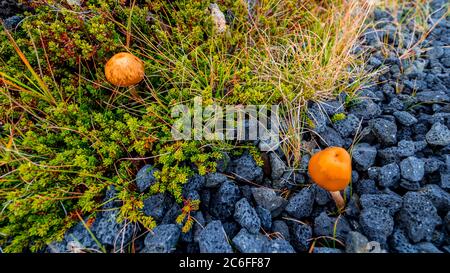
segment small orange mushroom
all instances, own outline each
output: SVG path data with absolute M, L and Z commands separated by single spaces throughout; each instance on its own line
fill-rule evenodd
M 113 84 L 120 87 L 128 87 L 137 84 L 143 80 L 145 75 L 144 68 L 144 63 L 138 58 L 132 54 L 126 52 L 122 52 L 115 55 L 106 63 L 105 70 L 105 74 L 108 81 Z
M 340 191 L 345 189 L 351 180 L 352 171 L 350 154 L 344 149 L 339 147 L 329 147 L 313 155 L 309 161 L 308 170 L 311 179 L 319 186 L 330 192 L 339 210 L 341 210 L 345 207 L 345 203 L 340 192 Z

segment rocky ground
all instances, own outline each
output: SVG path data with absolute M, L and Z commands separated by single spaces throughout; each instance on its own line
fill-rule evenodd
M 304 155 L 300 170 L 289 170 L 279 153 L 270 153 L 265 156 L 266 165 L 260 168 L 249 154 L 236 157 L 225 156 L 219 165 L 217 173 L 202 176 L 196 175 L 190 179 L 183 192 L 185 199 L 201 199 L 200 210 L 192 213 L 195 223 L 189 233 L 182 233 L 176 219 L 182 209 L 171 197 L 161 194 L 151 196 L 145 202 L 144 213 L 155 218 L 159 226 L 149 233 L 136 226 L 117 223 L 117 209 L 120 205 L 110 201 L 89 228 L 92 234 L 80 223 L 69 231 L 62 242 L 54 243 L 47 248 L 48 252 L 107 251 L 130 251 L 130 241 L 134 239 L 133 252 L 227 253 L 231 252 L 254 253 L 288 253 L 312 251 L 317 253 L 362 252 L 450 252 L 450 21 L 448 17 L 438 23 L 429 36 L 416 47 L 410 47 L 424 34 L 415 31 L 412 23 L 406 22 L 400 34 L 392 23 L 392 15 L 379 9 L 374 12 L 374 19 L 378 24 L 363 35 L 360 50 L 367 50 L 370 71 L 377 69 L 383 71 L 361 93 L 358 101 L 350 101 L 344 93 L 334 101 L 311 105 L 309 114 L 315 124 L 314 131 L 307 139 L 316 140 L 323 148 L 328 146 L 353 147 L 353 177 L 351 186 L 345 191 L 347 206 L 345 212 L 339 215 L 329 193 L 313 184 L 306 173 L 309 156 Z M 136 180 L 138 190 L 145 193 L 154 181 L 152 166 L 147 165 L 138 174 Z M 432 24 L 442 16 L 444 1 L 431 1 L 434 12 L 430 19 Z M 6 9 L 14 9 L 11 1 L 0 1 L 0 17 L 14 15 Z M 345 113 L 345 119 L 333 122 L 331 117 L 338 113 Z M 116 192 L 110 188 L 104 200 L 112 200 Z M 411 51 L 416 56 L 411 58 L 398 58 Z M 387 51 L 382 40 L 394 45 Z M 400 43 L 399 34 L 406 42 Z M 285 189 L 289 189 L 291 194 L 287 196 Z

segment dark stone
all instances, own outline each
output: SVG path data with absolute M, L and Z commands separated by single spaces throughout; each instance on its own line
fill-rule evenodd
M 402 199 L 400 196 L 393 194 L 363 194 L 360 198 L 360 202 L 363 209 L 376 208 L 385 210 L 393 216 L 397 211 L 399 211 L 402 206 Z
M 282 178 L 283 174 L 286 170 L 287 167 L 283 160 L 275 153 L 274 154 L 273 152 L 269 154 L 270 159 L 271 171 L 271 176 L 272 180 L 278 180 Z
M 162 220 L 165 214 L 171 206 L 172 205 L 171 198 L 165 195 L 166 194 L 155 194 L 144 200 L 144 206 L 143 210 L 145 214 L 145 215 L 153 217 L 156 221 Z
M 380 186 L 388 188 L 388 187 L 392 187 L 396 185 L 400 178 L 400 170 L 399 166 L 395 163 L 390 163 L 380 168 L 380 170 L 378 176 L 378 182 Z
M 365 171 L 375 163 L 375 159 L 377 154 L 377 151 L 375 147 L 373 147 L 366 143 L 360 143 L 355 146 L 353 150 L 352 157 L 353 160 L 357 169 L 361 171 Z
M 272 223 L 272 216 L 269 210 L 266 209 L 260 206 L 256 206 L 256 211 L 261 221 L 261 226 L 265 231 L 269 231 L 271 229 Z
M 342 137 L 350 137 L 355 135 L 357 131 L 360 124 L 360 119 L 354 115 L 353 114 L 349 114 L 345 119 L 338 121 L 334 122 L 333 125 L 334 129 L 340 133 Z
M 356 191 L 360 196 L 364 194 L 376 194 L 380 192 L 376 186 L 375 181 L 373 180 L 367 179 L 363 179 L 365 180 L 361 180 L 356 183 Z
M 287 201 L 283 198 L 277 195 L 275 191 L 274 190 L 269 188 L 261 187 L 257 188 L 256 187 L 252 188 L 253 197 L 258 205 L 270 211 L 272 215 L 272 217 L 275 217 L 279 215 L 286 205 Z
M 343 217 L 336 218 L 328 216 L 326 212 L 322 212 L 319 216 L 315 218 L 314 223 L 314 234 L 317 236 L 326 236 L 334 238 L 345 239 L 347 234 L 351 229 L 347 220 Z
M 208 188 L 213 188 L 218 187 L 224 182 L 229 180 L 228 177 L 221 173 L 209 173 L 211 174 L 207 174 L 205 178 L 205 184 L 204 186 Z
M 417 142 L 405 140 L 401 140 L 398 144 L 397 148 L 397 152 L 400 157 L 405 157 L 412 156 L 418 152 L 424 149 L 427 145 L 426 141 L 415 141 Z
M 314 124 L 314 131 L 315 131 L 320 134 L 321 133 L 325 130 L 325 128 L 328 123 L 328 117 L 323 109 L 320 108 L 319 104 L 315 103 L 313 103 L 313 105 L 308 110 L 307 114 Z
M 316 247 L 313 249 L 313 253 L 342 253 L 342 250 L 336 248 L 320 247 Z
M 418 120 L 411 114 L 405 111 L 396 111 L 398 112 L 394 112 L 393 114 L 396 118 L 398 122 L 404 126 L 410 126 L 418 122 Z
M 444 125 L 438 122 L 434 124 L 433 125 L 431 129 L 430 129 L 426 135 L 426 140 L 429 144 L 434 145 L 445 146 L 450 144 L 450 131 L 447 126 Z
M 228 238 L 232 238 L 238 233 L 241 228 L 239 224 L 238 224 L 234 221 L 228 221 L 223 223 L 223 227 Z
M 398 215 L 398 219 L 400 224 L 405 230 L 409 238 L 413 242 L 418 242 L 422 240 L 431 240 L 432 235 L 435 228 L 441 221 L 441 220 L 437 214 L 437 210 L 427 198 L 421 194 L 416 192 L 407 192 L 403 197 L 403 206 Z
M 350 108 L 350 113 L 361 119 L 367 120 L 372 119 L 380 115 L 381 114 L 381 110 L 379 106 L 371 100 L 369 99 L 365 99 Z
M 151 165 L 145 165 L 145 166 L 141 168 L 138 172 L 136 176 L 136 182 L 139 192 L 143 192 L 149 188 L 151 186 L 156 183 L 156 180 L 154 176 L 154 172 L 157 170 Z
M 227 239 L 226 234 L 222 225 L 220 221 L 212 221 L 200 232 L 199 237 L 199 241 L 200 253 L 233 253 L 232 249 Z
M 446 102 L 450 102 L 450 97 L 443 91 L 424 91 L 420 92 L 417 92 L 416 97 L 417 101 L 423 103 L 436 103 L 441 102 L 439 103 Z
M 303 189 L 288 200 L 288 203 L 285 209 L 289 214 L 298 219 L 300 219 L 308 216 L 311 214 L 314 201 L 314 194 L 313 189 L 307 188 L 303 188 Z
M 372 131 L 380 142 L 386 145 L 393 145 L 397 143 L 397 127 L 395 123 L 385 119 L 379 118 L 376 119 L 372 120 L 371 119 L 370 123 L 372 130 Z
M 416 247 L 410 243 L 404 231 L 400 229 L 396 228 L 390 237 L 389 240 L 389 244 L 394 251 L 398 253 L 417 253 L 418 251 Z
M 145 239 L 145 247 L 142 253 L 169 253 L 173 252 L 181 234 L 181 230 L 177 225 L 173 224 L 167 225 L 160 225 L 155 228 L 149 232 Z
M 267 240 L 264 244 L 262 253 L 295 253 L 295 252 L 294 248 L 290 245 L 288 241 L 281 239 L 277 238 L 272 240 Z
M 344 140 L 341 136 L 337 131 L 330 127 L 325 127 L 324 131 L 320 134 L 320 136 L 319 140 L 322 145 L 326 146 L 343 147 L 345 144 Z
M 181 214 L 181 210 L 180 206 L 176 203 L 174 203 L 166 213 L 163 218 L 161 222 L 161 224 L 172 224 L 176 222 L 176 218 Z
M 318 205 L 322 206 L 326 205 L 330 200 L 331 202 L 331 196 L 329 192 L 324 189 L 323 189 L 316 184 L 315 183 L 312 187 L 315 193 L 314 195 L 315 197 L 315 201 Z
M 347 236 L 346 239 L 345 243 L 346 247 L 346 253 L 364 253 L 368 252 L 367 245 L 368 247 L 369 240 L 365 236 L 358 232 L 354 231 L 350 231 Z
M 232 162 L 233 171 L 237 178 L 241 179 L 245 181 L 249 181 L 257 183 L 261 183 L 263 179 L 263 172 L 262 168 L 258 166 L 253 158 L 250 154 L 244 154 L 244 155 L 237 159 Z
M 362 210 L 360 215 L 359 222 L 364 233 L 370 240 L 374 240 L 378 242 L 383 245 L 385 244 L 388 236 L 392 233 L 394 225 L 394 221 L 392 217 L 387 210 L 376 208 L 368 208 Z
M 213 196 L 211 200 L 210 209 L 211 214 L 221 220 L 224 220 L 229 217 L 233 215 L 236 202 L 241 198 L 241 194 L 238 186 L 234 183 L 230 181 L 227 181 L 222 184 L 218 190 Z
M 118 223 L 117 220 L 119 212 L 117 209 L 112 211 L 103 211 L 93 224 L 92 229 L 93 232 L 98 241 L 103 245 L 108 245 L 113 246 L 115 250 L 122 249 L 122 247 L 129 243 L 132 238 L 133 233 L 133 229 L 131 224 L 124 222 Z
M 309 246 L 309 241 L 312 237 L 312 229 L 309 225 L 305 225 L 294 222 L 292 226 L 291 232 L 292 240 L 291 240 L 294 247 L 298 252 L 303 252 L 308 250 Z
M 262 253 L 265 242 L 269 239 L 260 234 L 256 235 L 250 233 L 244 228 L 242 228 L 236 236 L 232 240 L 234 245 L 239 252 L 244 253 Z
M 242 227 L 247 229 L 250 233 L 254 234 L 258 233 L 261 226 L 261 222 L 256 211 L 248 202 L 246 198 L 243 198 L 237 202 L 235 206 L 234 217 L 234 218 Z
M 10 30 L 15 30 L 21 22 L 22 22 L 23 18 L 22 16 L 16 16 L 18 15 L 7 18 L 3 22 L 3 24 L 6 29 L 12 31 Z
M 415 182 L 421 181 L 424 176 L 425 172 L 424 167 L 424 163 L 421 159 L 411 156 L 401 161 L 400 165 L 401 175 L 404 179 Z
M 422 188 L 419 192 L 420 194 L 424 195 L 427 199 L 431 201 L 435 208 L 439 211 L 450 211 L 450 193 L 447 192 L 441 188 L 437 185 L 433 184 L 429 184 Z
M 288 241 L 290 241 L 291 240 L 290 235 L 289 228 L 287 224 L 283 221 L 281 220 L 277 220 L 273 222 L 272 227 L 272 232 L 279 237 Z
M 419 254 L 420 253 L 444 253 L 436 247 L 436 246 L 429 242 L 424 242 L 413 245 L 418 249 Z

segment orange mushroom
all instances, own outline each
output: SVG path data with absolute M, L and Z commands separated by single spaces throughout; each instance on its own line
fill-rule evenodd
M 340 192 L 342 190 L 344 190 L 351 180 L 352 171 L 350 154 L 344 149 L 339 147 L 329 147 L 313 155 L 309 161 L 308 170 L 311 179 L 320 187 L 330 192 L 339 210 L 341 210 L 345 207 L 345 203 Z
M 126 52 L 122 52 L 115 55 L 106 63 L 105 70 L 105 74 L 108 81 L 113 84 L 120 87 L 128 87 L 137 84 L 143 80 L 145 74 L 144 69 L 144 63 L 138 58 L 132 54 Z

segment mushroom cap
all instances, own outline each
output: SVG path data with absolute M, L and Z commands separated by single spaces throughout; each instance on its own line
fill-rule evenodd
M 145 74 L 144 67 L 144 63 L 138 58 L 132 54 L 126 52 L 122 52 L 115 55 L 106 63 L 105 70 L 105 74 L 108 81 L 114 85 L 121 87 L 126 87 L 131 86 L 137 84 L 143 80 Z
M 344 149 L 340 147 L 329 147 L 313 155 L 310 160 L 308 166 L 308 171 L 311 178 L 317 185 L 331 192 L 344 190 L 351 180 L 352 170 L 350 154 Z

